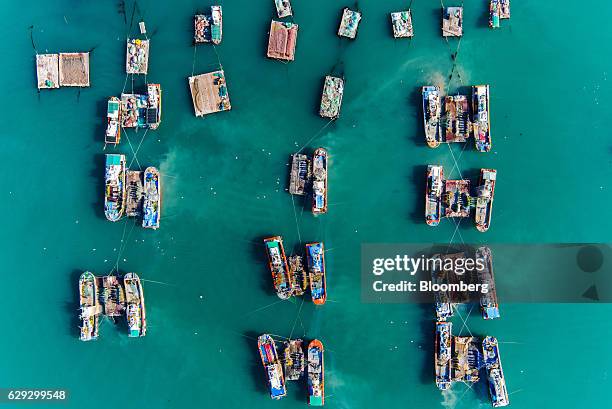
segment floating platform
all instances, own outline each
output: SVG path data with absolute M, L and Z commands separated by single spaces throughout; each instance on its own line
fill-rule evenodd
M 291 4 L 289 0 L 275 0 L 275 4 L 277 12 L 279 18 L 284 18 L 290 16 L 292 16 L 292 9 Z
M 148 70 L 149 46 L 149 40 L 133 39 L 128 39 L 126 46 L 126 72 L 129 74 L 147 74 Z
M 464 179 L 462 180 L 445 180 L 445 187 L 444 200 L 445 204 L 445 217 L 470 217 L 470 181 Z
M 289 189 L 289 193 L 295 195 L 305 195 L 311 176 L 311 163 L 307 156 L 307 155 L 297 153 L 292 156 Z
M 113 275 L 101 277 L 101 287 L 99 284 L 97 288 L 102 288 L 101 297 L 100 301 L 103 306 L 103 314 L 109 317 L 118 317 L 124 314 L 126 307 L 126 296 L 124 287 L 121 284 L 117 276 Z
M 143 194 L 144 190 L 142 180 L 142 171 L 127 170 L 126 173 L 126 210 L 125 212 L 127 217 L 140 217 L 142 213 Z
M 196 44 L 203 43 L 212 43 L 216 45 L 220 44 L 222 40 L 222 8 L 220 5 L 211 6 L 211 14 L 201 14 L 195 15 L 194 22 L 194 41 Z
M 445 138 L 447 143 L 458 142 L 465 142 L 470 135 L 471 128 L 470 117 L 470 106 L 467 95 L 456 95 L 454 96 L 445 96 Z
M 463 33 L 463 7 L 444 7 L 442 10 L 443 15 L 442 20 L 442 33 L 443 37 L 461 37 Z
M 59 86 L 80 87 L 90 87 L 89 57 L 89 53 L 59 53 Z
M 52 89 L 59 88 L 59 54 L 36 54 L 37 85 L 38 89 Z
M 319 115 L 324 118 L 336 119 L 339 117 L 341 108 L 344 90 L 344 82 L 343 78 L 328 75 L 325 77 L 320 106 Z
M 144 128 L 157 129 L 161 121 L 161 88 L 159 84 L 147 84 L 147 94 L 121 94 L 121 125 L 125 128 Z
M 394 12 L 390 14 L 391 18 L 393 33 L 394 38 L 412 38 L 414 34 L 411 13 L 411 9 L 406 11 Z
M 356 37 L 359 24 L 362 18 L 362 12 L 352 10 L 348 8 L 344 8 L 340 24 L 337 35 L 341 37 L 345 37 L 351 39 L 355 39 Z
M 446 390 L 450 388 L 452 379 L 451 374 L 452 325 L 450 322 L 436 322 L 434 353 L 435 381 L 437 387 L 441 390 Z
M 195 114 L 198 117 L 217 112 L 230 110 L 231 106 L 223 69 L 212 72 L 193 76 L 188 78 Z
M 270 28 L 267 52 L 267 57 L 269 58 L 287 61 L 293 61 L 295 57 L 295 52 L 298 30 L 298 25 L 290 22 L 281 22 L 272 20 Z

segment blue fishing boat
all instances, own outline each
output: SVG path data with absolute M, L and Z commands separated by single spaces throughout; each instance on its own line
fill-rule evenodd
M 435 348 L 434 354 L 435 362 L 435 383 L 440 390 L 445 390 L 450 388 L 452 379 L 451 376 L 451 348 L 452 336 L 451 338 L 452 323 L 448 322 L 437 322 L 436 325 Z
M 125 209 L 126 183 L 125 184 L 126 172 L 126 164 L 125 155 L 119 154 L 106 154 L 105 177 L 105 215 L 108 220 L 114 222 L 118 221 L 124 213 Z
M 426 223 L 431 226 L 437 226 L 440 222 L 442 210 L 442 197 L 444 182 L 444 176 L 443 167 L 438 165 L 428 165 L 427 171 L 426 190 L 425 215 Z
M 503 407 L 509 405 L 509 399 L 499 353 L 498 342 L 495 337 L 488 336 L 483 339 L 482 344 L 484 364 L 487 373 L 489 385 L 489 391 L 491 398 L 493 407 Z
M 258 347 L 263 366 L 266 372 L 268 384 L 270 391 L 270 395 L 272 399 L 280 399 L 286 395 L 286 389 L 282 366 L 279 359 L 275 343 L 272 337 L 266 333 L 258 337 Z
M 309 343 L 307 352 L 308 364 L 308 388 L 309 396 L 308 403 L 312 406 L 323 406 L 325 397 L 324 384 L 324 347 L 320 340 L 315 339 Z
M 147 167 L 144 173 L 144 187 L 143 214 L 142 227 L 155 229 L 159 228 L 161 207 L 161 196 L 160 175 L 158 171 L 155 167 Z
M 312 243 L 306 244 L 307 261 L 309 274 L 311 293 L 312 299 L 314 304 L 321 305 L 325 303 L 327 294 L 326 289 L 326 276 L 324 254 L 324 246 L 322 242 Z
M 441 116 L 441 105 L 440 92 L 438 86 L 422 86 L 422 93 L 423 117 L 426 141 L 429 147 L 434 148 L 439 146 L 442 141 Z

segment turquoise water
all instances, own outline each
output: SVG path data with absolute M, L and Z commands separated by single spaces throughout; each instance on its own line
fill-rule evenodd
M 106 98 L 132 88 L 124 73 L 125 38 L 133 8 L 129 1 L 125 21 L 116 2 L 40 1 L 2 5 L 11 23 L 2 25 L 3 126 L 1 199 L 3 279 L 0 387 L 68 388 L 72 395 L 65 407 L 106 407 L 112 405 L 153 408 L 220 407 L 305 407 L 306 394 L 302 386 L 290 384 L 288 397 L 277 403 L 269 400 L 255 342 L 261 332 L 321 339 L 326 347 L 326 405 L 333 408 L 490 407 L 486 393 L 457 385 L 443 396 L 433 385 L 432 362 L 433 321 L 430 306 L 361 304 L 359 254 L 361 243 L 450 241 L 512 243 L 607 242 L 612 221 L 604 215 L 610 201 L 611 147 L 606 129 L 612 83 L 608 81 L 610 30 L 594 23 L 593 13 L 610 14 L 612 5 L 601 0 L 589 7 L 554 8 L 553 0 L 513 2 L 511 19 L 495 32 L 487 29 L 485 1 L 466 1 L 464 28 L 456 69 L 460 76 L 448 81 L 458 41 L 440 38 L 438 3 L 419 1 L 413 3 L 414 40 L 393 40 L 387 12 L 406 9 L 406 1 L 359 2 L 364 15 L 357 40 L 350 43 L 335 37 L 342 1 L 293 1 L 295 21 L 300 24 L 295 63 L 285 64 L 265 59 L 267 32 L 274 10 L 272 1 L 225 1 L 223 43 L 216 49 L 226 73 L 233 111 L 195 119 L 185 78 L 217 68 L 217 56 L 211 46 L 191 47 L 193 13 L 209 4 L 192 1 L 139 1 L 151 40 L 148 81 L 161 83 L 165 94 L 161 128 L 147 133 L 128 131 L 115 151 L 126 154 L 133 167 L 158 166 L 163 174 L 163 211 L 160 231 L 145 231 L 133 222 L 107 223 L 102 212 L 103 138 Z M 470 332 L 498 336 L 512 408 L 594 407 L 608 400 L 610 356 L 596 349 L 610 340 L 609 305 L 501 305 L 502 320 L 484 323 L 475 313 L 468 321 Z M 460 145 L 429 150 L 421 137 L 419 86 L 432 82 L 453 93 L 463 85 L 490 83 L 491 89 L 493 152 L 483 155 Z M 149 330 L 144 339 L 128 339 L 123 328 L 104 321 L 98 342 L 82 343 L 77 340 L 76 280 L 83 269 L 106 274 L 117 262 L 121 272 L 136 271 L 145 281 Z M 467 220 L 457 230 L 451 221 L 429 229 L 422 218 L 423 170 L 428 163 L 444 164 L 448 177 L 475 176 L 480 167 L 496 167 L 499 176 L 491 231 L 480 235 Z M 300 242 L 325 241 L 329 295 L 326 306 L 315 309 L 309 301 L 280 302 L 272 290 L 261 238 L 281 234 L 287 249 L 299 248 Z M 288 156 L 303 146 L 308 150 L 324 145 L 331 155 L 329 214 L 315 219 L 304 202 L 285 193 Z M 28 29 L 30 25 L 38 52 L 80 51 L 92 49 L 90 88 L 35 92 L 34 53 Z M 331 125 L 316 115 L 323 77 L 335 67 L 344 70 L 346 89 L 341 118 Z M 500 274 L 533 275 L 538 271 L 496 271 Z M 135 78 L 134 87 L 144 85 L 143 78 Z

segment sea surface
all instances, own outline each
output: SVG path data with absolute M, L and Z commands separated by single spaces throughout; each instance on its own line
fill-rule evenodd
M 360 248 L 362 243 L 573 243 L 610 241 L 611 155 L 609 120 L 612 110 L 611 30 L 600 19 L 612 13 L 612 3 L 601 0 L 562 7 L 554 0 L 513 1 L 511 19 L 494 32 L 487 27 L 487 1 L 464 1 L 464 38 L 444 40 L 441 35 L 439 2 L 419 0 L 412 3 L 415 38 L 393 40 L 388 13 L 408 8 L 407 1 L 359 1 L 364 16 L 355 42 L 336 37 L 343 2 L 335 0 L 293 0 L 294 21 L 300 25 L 295 62 L 286 64 L 265 58 L 268 28 L 275 13 L 273 0 L 222 0 L 224 19 L 222 45 L 192 47 L 192 16 L 212 4 L 186 0 L 125 2 L 72 0 L 3 2 L 4 24 L 0 25 L 3 85 L 0 201 L 2 280 L 0 304 L 0 387 L 69 389 L 69 402 L 37 407 L 96 408 L 305 408 L 305 385 L 290 383 L 287 397 L 278 403 L 269 398 L 255 340 L 264 331 L 282 337 L 319 338 L 325 345 L 327 408 L 490 408 L 484 382 L 472 389 L 460 383 L 444 394 L 433 383 L 433 313 L 430 305 L 362 303 L 360 284 Z M 512 408 L 591 408 L 609 403 L 611 305 L 501 303 L 501 320 L 483 322 L 475 308 L 465 322 L 455 320 L 454 333 L 498 336 Z M 490 83 L 493 148 L 487 155 L 476 152 L 472 144 L 428 148 L 422 138 L 420 86 L 434 83 L 450 94 L 473 84 Z M 117 267 L 120 272 L 137 271 L 144 282 L 149 330 L 143 339 L 128 339 L 124 324 L 103 320 L 97 342 L 79 343 L 77 281 L 84 269 L 105 275 Z M 486 234 L 477 233 L 470 220 L 429 228 L 423 221 L 424 170 L 427 164 L 443 164 L 447 176 L 477 178 L 480 167 L 497 168 L 498 177 L 492 227 Z M 125 153 L 132 169 L 158 166 L 163 176 L 163 212 L 159 231 L 144 230 L 132 219 L 109 223 L 103 213 L 104 153 Z M 280 301 L 273 292 L 261 238 L 282 234 L 288 253 L 311 241 L 325 241 L 329 296 L 325 306 L 315 308 L 309 300 Z M 146 80 L 163 85 L 163 119 L 158 131 L 126 131 L 118 147 L 103 147 L 107 97 L 142 88 Z M 314 218 L 307 200 L 286 193 L 289 155 L 303 148 L 306 153 L 321 145 L 329 150 L 329 214 Z M 91 51 L 91 88 L 36 91 L 35 52 Z M 218 68 L 225 69 L 232 111 L 195 118 L 186 77 Z M 148 77 L 125 76 L 125 39 L 144 18 L 151 43 Z M 324 75 L 342 73 L 347 81 L 341 117 L 331 124 L 317 115 Z M 538 270 L 495 272 L 526 279 Z

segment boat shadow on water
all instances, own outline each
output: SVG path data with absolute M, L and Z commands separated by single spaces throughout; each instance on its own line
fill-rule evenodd
M 276 296 L 276 294 L 272 280 L 272 277 L 266 252 L 266 248 L 264 244 L 264 239 L 273 235 L 271 234 L 266 236 L 262 235 L 257 236 L 251 243 L 249 247 L 249 257 L 252 261 L 251 264 L 255 265 L 260 277 L 259 284 L 261 290 L 266 294 L 272 296 Z M 257 338 L 258 335 L 254 337 Z
M 96 193 L 92 202 L 92 206 L 95 216 L 104 220 L 106 220 L 104 213 L 104 193 L 105 175 L 106 159 L 105 154 L 96 154 L 93 161 L 94 165 L 90 175 L 93 179 Z
M 95 132 L 95 136 L 93 139 L 93 144 L 104 144 L 107 127 L 107 122 L 101 118 L 107 119 L 108 99 L 101 99 L 96 102 L 95 111 L 95 118 L 101 119 L 96 121 Z M 114 150 L 112 145 L 107 145 L 106 149 Z
M 435 388 L 434 350 L 435 315 L 434 306 L 428 303 L 420 303 L 419 306 L 422 318 L 419 323 L 419 338 L 418 343 L 424 347 L 420 348 L 424 355 L 422 360 L 423 364 L 420 373 L 420 379 L 422 384 L 430 385 Z
M 70 300 L 65 302 L 65 309 L 69 316 L 68 329 L 69 327 L 69 335 L 78 340 L 80 336 L 80 329 L 81 321 L 79 317 L 80 313 L 79 281 L 80 276 L 84 271 L 75 269 L 70 273 L 69 284 L 72 296 Z

